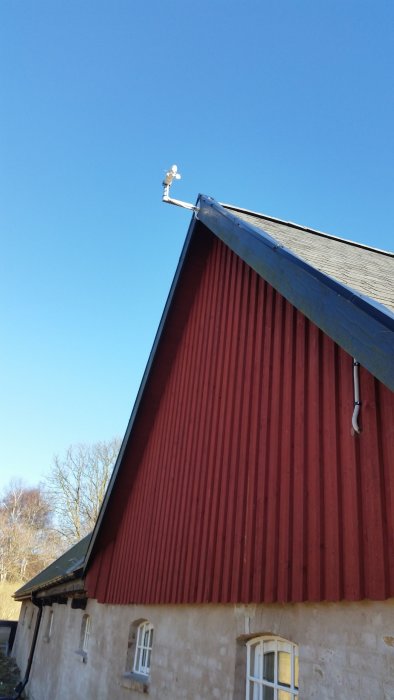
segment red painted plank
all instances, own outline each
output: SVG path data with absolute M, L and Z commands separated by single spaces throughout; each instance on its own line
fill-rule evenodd
M 251 319 L 254 336 L 252 347 L 252 353 L 250 372 L 250 423 L 246 438 L 249 442 L 248 447 L 246 477 L 246 491 L 244 501 L 245 508 L 244 521 L 242 526 L 243 546 L 243 561 L 240 565 L 242 574 L 241 587 L 239 598 L 241 602 L 248 602 L 253 599 L 253 583 L 255 576 L 255 560 L 254 556 L 256 544 L 256 537 L 259 532 L 259 525 L 256 521 L 257 512 L 259 459 L 260 451 L 260 440 L 261 392 L 262 370 L 261 362 L 264 313 L 265 286 L 259 278 L 252 276 L 251 285 L 251 305 L 254 310 L 254 314 Z
M 289 599 L 295 602 L 303 601 L 306 597 L 306 517 L 307 511 L 306 504 L 307 500 L 306 481 L 306 446 L 308 437 L 308 427 L 306 421 L 306 405 L 308 398 L 307 385 L 306 346 L 306 330 L 308 326 L 308 322 L 302 314 L 296 314 L 295 340 L 292 351 L 293 358 L 295 394 L 294 405 L 294 473 L 293 504 L 293 522 L 289 524 L 292 529 L 292 541 L 293 545 L 291 555 L 292 572 Z
M 341 598 L 341 581 L 340 546 L 339 542 L 340 536 L 341 518 L 338 482 L 338 442 L 337 427 L 338 413 L 337 409 L 338 401 L 338 386 L 336 377 L 337 365 L 337 347 L 327 336 L 323 336 L 323 355 L 321 388 L 322 386 L 321 403 L 322 424 L 320 430 L 322 445 L 323 473 L 323 497 L 322 501 L 324 540 L 324 549 L 322 553 L 324 574 L 323 579 L 324 592 L 323 596 L 325 600 L 337 600 Z
M 341 392 L 341 399 L 339 429 L 339 463 L 341 470 L 341 499 L 343 518 L 343 526 L 341 536 L 343 545 L 343 598 L 347 600 L 358 600 L 364 598 L 364 579 L 362 550 L 363 544 L 361 506 L 361 485 L 359 477 L 359 447 L 360 437 L 353 435 L 351 420 L 353 409 L 353 381 L 352 358 L 340 351 L 338 376 Z
M 260 431 L 260 455 L 258 467 L 258 473 L 256 503 L 256 515 L 255 562 L 253 572 L 253 591 L 252 600 L 257 602 L 264 599 L 264 572 L 266 567 L 267 525 L 268 480 L 269 444 L 269 399 L 272 393 L 272 349 L 274 330 L 273 316 L 275 295 L 272 287 L 264 284 L 264 314 L 262 354 L 260 373 L 260 410 L 258 427 Z
M 294 395 L 294 378 L 295 374 L 294 367 L 295 354 L 292 350 L 294 343 L 294 333 L 293 329 L 294 309 L 290 304 L 286 303 L 284 307 L 284 336 L 282 341 L 284 353 L 282 365 L 283 371 L 282 394 L 280 398 L 281 417 L 279 434 L 280 454 L 279 472 L 280 476 L 279 491 L 279 521 L 278 544 L 278 578 L 276 599 L 281 602 L 286 602 L 289 598 L 289 583 L 291 579 L 291 555 L 293 531 L 291 526 L 292 520 L 292 509 L 294 462 L 294 412 L 295 408 Z
M 376 381 L 377 407 L 376 419 L 378 427 L 380 444 L 379 451 L 379 458 L 382 469 L 382 481 L 383 495 L 385 502 L 385 517 L 384 521 L 385 547 L 385 551 L 389 553 L 394 551 L 394 473 L 393 462 L 394 440 L 394 405 L 392 392 L 380 383 Z M 388 593 L 394 589 L 394 557 L 386 556 L 386 589 Z
M 386 598 L 385 582 L 385 562 L 384 533 L 385 525 L 383 518 L 384 497 L 382 498 L 383 490 L 381 480 L 381 466 L 379 462 L 378 429 L 376 422 L 376 411 L 375 380 L 370 374 L 361 368 L 360 375 L 361 398 L 362 402 L 363 432 L 360 442 L 360 474 L 362 489 L 363 530 L 363 545 L 365 580 L 365 597 L 373 600 Z
M 266 528 L 265 549 L 266 557 L 264 577 L 264 600 L 268 602 L 275 602 L 277 594 L 278 542 L 278 524 L 279 476 L 281 449 L 281 442 L 280 409 L 283 373 L 282 372 L 283 355 L 282 342 L 282 326 L 284 299 L 274 294 L 273 326 L 274 330 L 270 368 L 270 382 L 271 388 L 268 406 L 268 411 L 266 465 L 266 500 L 265 504 L 266 514 Z

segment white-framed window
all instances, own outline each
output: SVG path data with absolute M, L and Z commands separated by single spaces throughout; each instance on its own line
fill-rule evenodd
M 89 641 L 90 634 L 91 620 L 89 614 L 84 614 L 82 618 L 80 636 L 80 650 L 85 653 L 87 653 Z
M 152 650 L 154 629 L 152 624 L 147 621 L 143 621 L 138 625 L 137 632 L 133 668 L 133 672 L 145 676 L 149 676 L 151 663 L 151 654 Z
M 263 636 L 249 640 L 247 645 L 246 700 L 293 700 L 298 697 L 298 678 L 299 672 L 298 645 L 280 638 Z

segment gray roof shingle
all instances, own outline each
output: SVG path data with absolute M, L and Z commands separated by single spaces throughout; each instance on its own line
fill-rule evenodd
M 394 311 L 394 253 L 379 250 L 294 224 L 253 212 L 246 211 L 229 205 L 222 205 L 241 219 L 266 232 L 279 243 L 322 272 L 360 293 L 368 297 Z

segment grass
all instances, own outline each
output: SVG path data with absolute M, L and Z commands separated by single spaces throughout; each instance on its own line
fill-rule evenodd
M 20 611 L 21 603 L 14 601 L 12 594 L 24 584 L 21 582 L 16 582 L 12 583 L 8 582 L 0 582 L 0 620 L 18 620 Z

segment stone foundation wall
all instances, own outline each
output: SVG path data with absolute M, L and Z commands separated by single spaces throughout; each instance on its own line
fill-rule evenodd
M 127 700 L 137 700 L 146 693 L 154 700 L 181 700 L 245 700 L 246 640 L 263 633 L 282 637 L 299 645 L 300 683 L 299 699 L 308 700 L 327 700 L 343 698 L 347 700 L 394 700 L 394 600 L 382 602 L 298 604 L 292 605 L 276 605 L 128 606 L 101 605 L 90 600 L 85 611 L 71 609 L 70 604 L 45 607 L 28 689 L 31 700 Z M 131 622 L 147 618 L 155 627 L 149 686 L 128 673 L 127 662 L 128 641 Z M 29 631 L 25 625 L 19 626 L 14 646 L 14 655 L 23 673 L 28 654 Z M 82 617 L 86 612 L 91 616 L 90 638 L 86 657 L 79 648 Z M 53 609 L 53 623 L 50 638 L 46 638 L 48 614 Z

